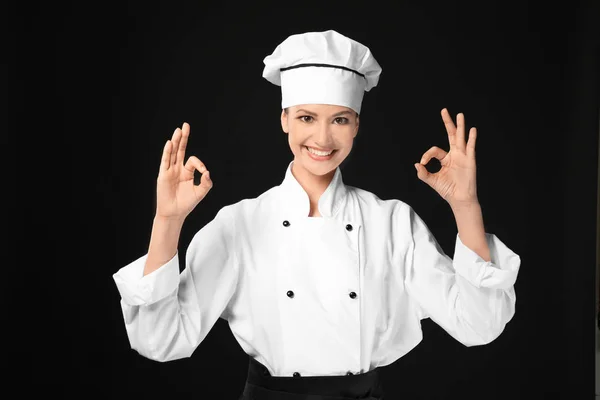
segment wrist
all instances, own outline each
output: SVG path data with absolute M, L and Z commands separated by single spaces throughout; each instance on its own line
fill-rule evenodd
M 170 217 L 155 215 L 154 218 L 154 223 L 156 224 L 174 226 L 182 226 L 185 220 L 185 217 Z
M 451 208 L 454 212 L 460 212 L 467 211 L 476 210 L 481 208 L 480 204 L 476 198 L 475 200 L 469 201 L 457 202 L 449 203 L 449 204 Z
M 169 261 L 177 253 L 178 243 L 183 223 L 183 218 L 176 218 L 155 216 L 148 251 L 148 256 L 144 270 L 144 276 L 157 269 Z

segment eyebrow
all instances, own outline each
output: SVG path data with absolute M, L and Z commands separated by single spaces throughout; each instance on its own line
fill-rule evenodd
M 304 109 L 300 109 L 295 112 L 298 113 L 303 112 L 313 116 L 317 116 L 317 114 L 313 112 Z M 336 117 L 347 114 L 351 114 L 351 112 L 347 110 L 345 110 L 332 115 L 332 117 Z

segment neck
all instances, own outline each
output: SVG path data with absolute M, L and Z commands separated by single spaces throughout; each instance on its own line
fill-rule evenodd
M 319 199 L 331 182 L 337 169 L 335 169 L 326 174 L 321 176 L 313 174 L 311 172 L 300 166 L 294 161 L 292 165 L 291 172 L 295 178 L 308 195 L 311 206 L 311 210 L 318 210 L 318 203 Z

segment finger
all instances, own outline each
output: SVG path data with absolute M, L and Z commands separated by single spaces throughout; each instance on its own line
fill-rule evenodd
M 417 174 L 418 178 L 424 182 L 429 184 L 429 181 L 432 174 L 428 172 L 426 168 L 422 165 L 418 163 L 415 163 L 414 165 L 417 171 Z
M 465 151 L 465 125 L 464 114 L 460 112 L 457 116 L 457 124 L 455 144 L 457 149 L 464 153 Z
M 198 186 L 206 187 L 207 189 L 207 191 L 211 189 L 213 185 L 212 179 L 210 177 L 210 171 L 206 170 L 205 173 L 203 173 L 201 177 L 201 181 L 199 185 Z
M 203 162 L 199 160 L 196 156 L 190 156 L 185 165 L 184 168 L 188 173 L 189 174 L 191 174 L 192 178 L 195 170 L 197 170 L 202 174 L 204 174 L 207 170 L 207 169 Z
M 447 109 L 445 107 L 441 112 L 442 118 L 446 129 L 448 134 L 448 138 L 450 146 L 450 150 L 451 150 L 455 147 L 456 143 L 456 127 Z
M 181 135 L 181 131 L 179 127 L 177 128 L 176 128 L 173 134 L 172 140 L 173 144 L 171 152 L 171 156 L 170 163 L 174 165 L 177 161 L 177 152 Z
M 185 151 L 187 146 L 190 129 L 190 125 L 184 122 L 182 129 L 182 133 L 177 153 L 177 158 L 176 163 L 180 164 L 184 164 L 183 163 L 185 156 Z
M 196 195 L 198 199 L 202 200 L 211 189 L 212 189 L 213 185 L 212 181 L 210 178 L 210 172 L 207 170 L 203 173 L 201 177 L 201 181 L 199 185 L 193 185 L 193 188 Z
M 194 190 L 198 198 L 202 199 L 211 188 L 212 188 L 213 184 L 210 174 L 203 163 L 195 156 L 191 156 L 188 160 L 185 167 L 188 171 L 196 169 L 201 173 L 201 180 L 199 185 L 193 185 Z
M 475 148 L 477 136 L 477 131 L 475 127 L 472 127 L 470 130 L 467 145 L 466 152 L 468 156 L 474 158 L 475 156 Z
M 159 172 L 166 172 L 169 168 L 170 164 L 171 150 L 172 143 L 168 139 L 164 146 L 162 155 L 161 160 Z
M 422 165 L 426 165 L 430 160 L 431 158 L 435 158 L 441 161 L 445 158 L 448 153 L 444 150 L 436 146 L 434 146 L 425 152 L 421 158 L 420 162 Z

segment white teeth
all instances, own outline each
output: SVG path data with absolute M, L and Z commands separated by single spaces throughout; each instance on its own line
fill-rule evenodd
M 328 152 L 324 152 L 316 150 L 307 146 L 308 150 L 312 153 L 319 156 L 327 156 L 329 155 L 334 151 L 332 150 Z

